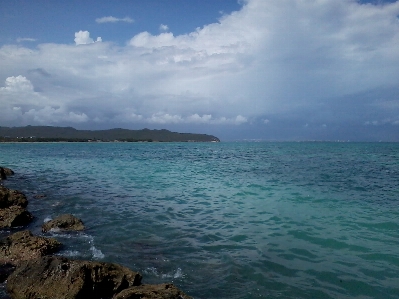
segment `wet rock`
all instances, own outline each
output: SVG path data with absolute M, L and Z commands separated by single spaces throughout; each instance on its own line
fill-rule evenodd
M 122 291 L 115 296 L 114 299 L 135 299 L 139 298 L 148 299 L 191 299 L 193 298 L 185 294 L 175 286 L 172 284 L 161 284 L 159 285 L 143 285 L 135 287 L 131 287 Z
M 3 168 L 4 171 L 6 176 L 9 176 L 14 175 L 14 171 L 9 168 L 5 167 L 0 167 Z
M 3 263 L 5 264 L 0 264 L 0 283 L 3 283 L 6 279 L 7 281 L 8 276 L 14 271 L 16 267 L 13 265 L 9 263 Z
M 5 180 L 8 178 L 6 177 L 14 174 L 14 173 L 11 169 L 4 167 L 0 167 L 0 182 L 1 180 Z
M 36 199 L 41 199 L 46 197 L 46 195 L 44 194 L 37 194 L 32 197 Z
M 0 210 L 0 229 L 15 227 L 24 226 L 28 225 L 33 219 L 34 218 L 31 213 L 24 208 L 23 208 L 19 206 L 10 206 L 12 207 L 1 209 Z
M 12 234 L 4 239 L 0 240 L 0 264 L 8 263 L 14 265 L 18 265 L 23 261 L 40 258 L 41 257 L 55 252 L 62 246 L 59 242 L 53 238 L 49 238 L 38 236 L 34 236 L 30 231 L 26 230 Z
M 141 283 L 141 275 L 127 268 L 116 264 L 73 260 L 61 257 L 56 257 L 52 256 L 28 261 L 22 264 L 8 277 L 7 286 L 7 290 L 12 298 L 22 298 L 81 299 L 92 298 L 90 299 L 111 298 L 124 289 Z
M 42 225 L 42 231 L 45 232 L 50 231 L 51 229 L 55 230 L 70 231 L 80 231 L 85 229 L 83 222 L 78 218 L 70 214 L 63 214 L 65 215 L 61 215 L 50 221 L 49 221 Z
M 19 206 L 25 208 L 28 204 L 28 202 L 25 195 L 19 191 L 15 190 L 9 189 L 3 186 L 0 186 L 0 209 L 3 208 L 7 208 L 11 206 Z

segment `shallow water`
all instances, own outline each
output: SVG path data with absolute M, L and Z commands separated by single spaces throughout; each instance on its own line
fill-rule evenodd
M 65 245 L 60 254 L 71 257 L 116 262 L 141 272 L 145 283 L 172 282 L 197 299 L 238 298 L 399 298 L 399 144 L 393 143 L 66 143 L 38 144 L 0 144 L 0 164 L 12 168 L 17 174 L 6 182 L 6 186 L 24 191 L 30 201 L 28 209 L 37 217 L 29 227 L 35 234 L 41 234 L 40 227 L 44 221 L 63 213 L 71 213 L 81 218 L 88 228 L 84 233 L 63 234 L 54 232 L 47 234 L 55 236 Z M 34 194 L 47 194 L 44 199 L 33 199 Z

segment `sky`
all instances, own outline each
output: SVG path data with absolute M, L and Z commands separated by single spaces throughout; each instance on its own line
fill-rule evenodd
M 299 141 L 303 140 L 356 141 L 399 141 L 399 1 L 315 0 L 145 0 L 112 0 L 60 1 L 0 0 L 0 126 L 48 125 L 53 126 L 70 126 L 80 129 L 105 129 L 116 128 L 139 129 L 168 129 L 172 131 L 213 134 L 223 141 L 242 140 Z

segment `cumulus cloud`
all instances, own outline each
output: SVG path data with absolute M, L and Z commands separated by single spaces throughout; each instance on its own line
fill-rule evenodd
M 6 78 L 4 87 L 0 87 L 0 92 L 13 93 L 18 93 L 33 92 L 33 86 L 29 80 L 25 77 L 20 75 L 18 76 L 13 76 Z
M 0 113 L 2 121 L 8 121 L 12 124 L 19 124 L 17 125 L 34 123 L 43 124 L 55 124 L 64 122 L 73 123 L 87 122 L 88 118 L 84 113 L 78 113 L 71 111 L 65 106 L 59 106 L 59 102 L 49 99 L 40 93 L 34 91 L 34 87 L 30 80 L 23 76 L 19 75 L 6 78 L 4 87 L 0 87 Z
M 78 32 L 75 32 L 75 37 L 74 42 L 75 40 L 76 45 L 89 44 L 94 43 L 94 40 L 90 37 L 90 33 L 87 31 L 82 31 L 82 30 Z M 102 40 L 102 38 L 101 37 L 97 37 L 96 42 L 101 42 Z
M 107 42 L 95 43 L 88 31 L 75 32 L 75 45 L 93 44 L 89 47 L 77 47 L 67 44 L 40 44 L 35 50 L 8 44 L 0 48 L 0 78 L 5 83 L 1 90 L 0 104 L 17 101 L 22 113 L 43 111 L 62 121 L 76 121 L 113 123 L 173 124 L 177 125 L 196 124 L 247 126 L 258 124 L 265 128 L 287 128 L 304 129 L 304 124 L 309 124 L 306 131 L 316 127 L 325 132 L 341 126 L 348 129 L 348 123 L 362 126 L 390 119 L 386 124 L 391 125 L 398 121 L 399 103 L 397 99 L 399 78 L 399 53 L 396 48 L 399 43 L 399 1 L 386 4 L 362 4 L 354 0 L 315 0 L 293 1 L 246 0 L 239 11 L 223 15 L 217 23 L 205 25 L 188 34 L 176 35 L 161 24 L 159 35 L 144 32 L 134 35 L 122 46 Z M 27 92 L 42 91 L 31 97 L 38 107 L 24 108 L 22 101 L 3 97 L 15 82 L 15 88 L 22 88 L 24 82 L 18 75 L 32 80 L 31 87 L 25 81 Z M 114 17 L 106 17 L 95 20 L 99 23 L 122 21 Z M 52 76 L 35 75 L 27 70 L 44 70 Z M 39 96 L 46 102 L 52 102 L 45 105 L 39 105 Z M 16 109 L 13 115 L 20 113 Z
M 135 21 L 131 18 L 129 17 L 122 18 L 118 18 L 111 16 L 106 16 L 108 17 L 97 18 L 95 21 L 98 23 L 112 23 L 121 22 L 132 23 Z

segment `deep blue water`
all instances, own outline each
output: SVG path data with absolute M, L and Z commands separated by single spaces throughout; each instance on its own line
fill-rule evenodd
M 29 198 L 29 209 L 36 218 L 28 228 L 37 234 L 41 234 L 40 228 L 44 221 L 63 213 L 71 213 L 81 218 L 88 228 L 85 232 L 68 234 L 52 233 L 46 235 L 55 236 L 66 245 L 60 254 L 79 259 L 90 259 L 120 263 L 142 273 L 145 283 L 173 282 L 188 294 L 197 299 L 242 298 L 399 298 L 399 143 L 66 143 L 36 144 L 0 144 L 0 165 L 12 168 L 17 174 L 4 185 L 23 191 Z M 33 199 L 34 194 L 47 194 L 45 199 Z

